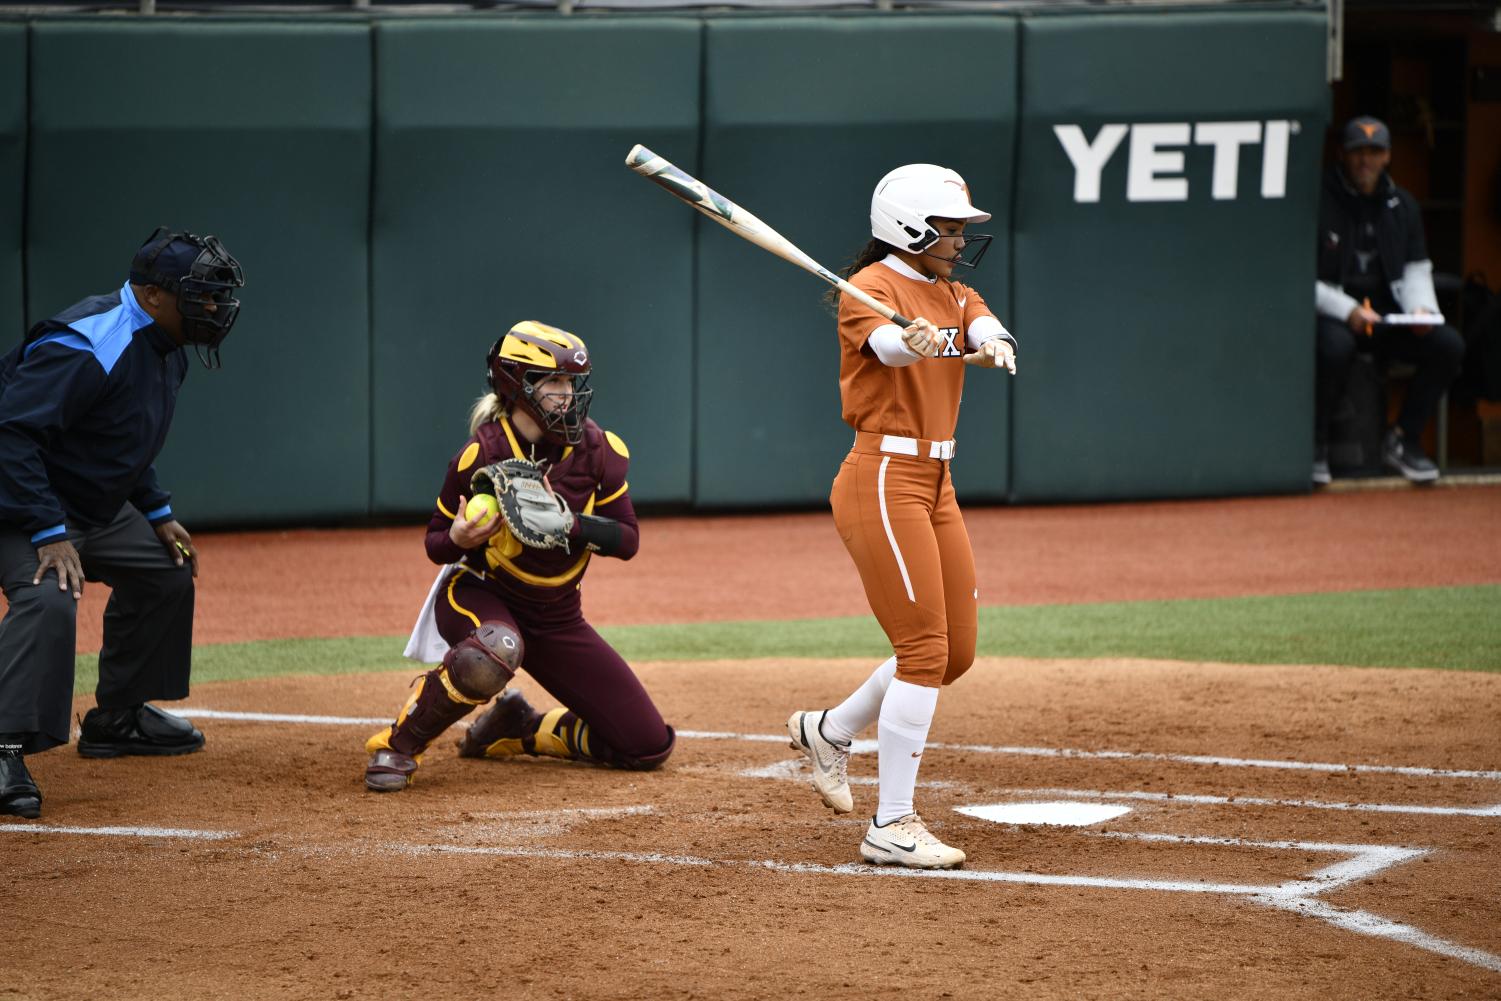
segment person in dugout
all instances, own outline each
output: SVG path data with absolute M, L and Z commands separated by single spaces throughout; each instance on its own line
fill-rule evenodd
M 630 453 L 620 437 L 589 420 L 591 363 L 585 343 L 576 335 L 534 320 L 516 324 L 492 346 L 488 356 L 489 393 L 477 400 L 470 417 L 471 436 L 450 463 L 425 537 L 428 557 L 442 566 L 406 650 L 409 657 L 439 664 L 421 676 L 393 723 L 368 739 L 365 785 L 377 792 L 403 791 L 411 782 L 423 752 L 455 722 L 500 696 L 458 740 L 461 757 L 501 759 L 527 755 L 586 761 L 624 769 L 649 770 L 662 766 L 673 750 L 675 735 L 630 667 L 582 616 L 580 584 L 590 559 L 596 554 L 628 560 L 638 552 L 639 532 L 626 481 Z M 475 504 L 475 473 L 507 462 L 519 459 L 545 470 L 545 492 L 555 505 L 540 537 Z M 522 666 L 562 706 L 541 713 L 508 684 Z

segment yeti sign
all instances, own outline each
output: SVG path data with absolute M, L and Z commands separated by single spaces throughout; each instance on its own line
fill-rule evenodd
M 1091 140 L 1078 124 L 1055 125 L 1052 129 L 1074 169 L 1073 199 L 1080 203 L 1100 202 L 1102 172 L 1129 134 L 1126 195 L 1128 202 L 1166 202 L 1190 200 L 1190 184 L 1185 172 L 1185 148 L 1190 146 L 1213 147 L 1211 197 L 1221 201 L 1237 199 L 1240 188 L 1239 169 L 1241 146 L 1261 146 L 1260 196 L 1265 199 L 1285 198 L 1290 136 L 1299 133 L 1298 123 L 1286 120 L 1265 121 L 1187 122 L 1139 124 L 1104 124 Z

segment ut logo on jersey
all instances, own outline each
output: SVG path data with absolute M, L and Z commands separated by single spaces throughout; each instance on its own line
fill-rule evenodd
M 961 357 L 963 353 L 958 344 L 959 327 L 945 327 L 938 330 L 941 346 L 941 350 L 938 356 L 942 358 Z

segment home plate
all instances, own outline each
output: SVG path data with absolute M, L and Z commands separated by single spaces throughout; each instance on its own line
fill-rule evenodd
M 956 808 L 957 812 L 969 816 L 998 823 L 1019 825 L 1036 824 L 1067 826 L 1086 826 L 1115 818 L 1131 811 L 1131 807 L 1119 805 L 1071 802 L 1033 802 L 966 806 Z

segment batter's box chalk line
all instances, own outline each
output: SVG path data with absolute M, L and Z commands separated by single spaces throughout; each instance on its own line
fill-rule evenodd
M 1084 800 L 1141 801 L 1178 803 L 1190 805 L 1208 805 L 1278 807 L 1339 811 L 1452 816 L 1501 817 L 1501 804 L 1486 806 L 1458 806 L 1346 802 L 1294 799 L 1268 798 L 1241 795 L 1227 796 L 1141 791 L 1106 791 L 1065 788 L 1014 788 L 999 790 L 1001 794 L 1021 797 L 1050 796 Z
M 1222 894 L 1319 920 L 1346 931 L 1392 940 L 1501 974 L 1501 956 L 1448 941 L 1413 927 L 1366 911 L 1337 908 L 1316 896 L 1427 854 L 1427 850 L 1375 845 L 1346 845 L 1305 842 L 1260 842 L 1175 835 L 1098 832 L 1097 836 L 1188 844 L 1217 844 L 1338 853 L 1349 857 L 1302 878 L 1271 886 L 973 870 L 922 871 L 849 864 L 834 866 L 764 860 L 721 860 L 687 855 L 517 847 L 430 845 L 392 845 L 393 851 L 564 860 L 587 860 L 700 867 L 733 866 L 797 874 L 870 878 L 916 878 L 974 882 Z M 1155 761 L 1207 767 L 1413 776 L 1422 778 L 1501 781 L 1501 771 L 1277 760 L 1148 752 L 948 743 L 929 743 L 927 748 L 981 754 L 1062 759 Z M 1321 809 L 1501 816 L 1501 804 L 1495 807 L 1419 807 L 1396 804 L 1354 804 L 1219 797 L 1171 796 L 1186 803 L 1240 803 Z M 345 717 L 221 711 L 197 707 L 173 710 L 181 715 L 201 719 L 305 725 L 377 726 L 390 722 L 388 717 Z M 676 736 L 689 740 L 724 740 L 784 744 L 785 734 L 679 730 Z M 1052 790 L 1050 794 L 1100 800 L 1169 798 L 1167 794 L 1132 792 L 1118 794 L 1087 790 Z M 796 759 L 746 773 L 768 778 L 795 779 L 801 762 Z M 875 741 L 856 741 L 853 751 L 873 751 Z
M 1239 795 L 1229 796 L 1128 790 L 1124 791 L 1106 791 L 1051 787 L 995 789 L 992 794 L 1026 798 L 1045 796 L 1081 800 L 1140 801 L 1193 806 L 1272 807 L 1337 811 L 1450 816 L 1501 817 L 1501 804 L 1485 806 L 1461 806 L 1346 802 L 1272 798 Z M 805 758 L 798 757 L 776 762 L 769 765 L 739 770 L 736 774 L 743 778 L 806 782 L 809 766 Z M 975 792 L 963 783 L 937 780 L 921 780 L 917 784 L 919 788 Z M 849 785 L 878 786 L 878 778 L 871 776 L 849 776 Z M 1023 822 L 1044 823 L 1048 821 L 1035 820 Z
M 556 861 L 589 861 L 704 868 L 729 867 L 802 875 L 865 878 L 913 878 L 968 882 L 1227 895 L 1325 922 L 1343 930 L 1389 939 L 1501 974 L 1501 956 L 1455 943 L 1366 911 L 1338 908 L 1315 897 L 1371 876 L 1386 869 L 1428 854 L 1426 850 L 1389 846 L 1287 841 L 1254 841 L 1230 838 L 1100 832 L 1096 836 L 1141 841 L 1229 846 L 1342 854 L 1348 857 L 1305 876 L 1274 885 L 1244 884 L 966 869 L 929 871 L 850 864 L 834 866 L 766 860 L 717 859 L 695 855 L 528 847 L 428 845 L 391 845 L 392 850 L 415 855 L 460 855 Z
M 232 831 L 173 828 L 121 826 L 74 826 L 22 823 L 0 823 L 0 833 L 83 835 L 113 837 L 129 837 L 151 839 L 180 839 L 214 841 L 232 839 L 240 836 L 240 832 Z
M 1405 766 L 1312 762 L 1126 751 L 946 743 L 938 742 L 925 745 L 928 749 L 974 753 L 1047 758 L 1156 761 L 1205 766 L 1365 774 L 1390 774 L 1432 778 L 1477 779 L 1501 782 L 1501 770 L 1458 770 Z M 226 711 L 195 707 L 173 708 L 175 714 L 189 718 L 305 725 L 379 726 L 391 723 L 391 717 L 353 717 Z M 760 743 L 787 743 L 786 734 L 756 734 L 727 731 L 677 730 L 676 735 L 682 739 L 729 740 Z M 873 751 L 877 742 L 870 740 L 856 740 L 851 749 L 857 753 Z

